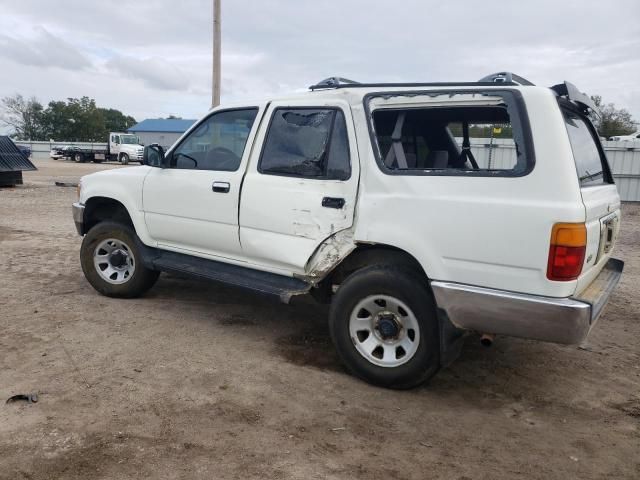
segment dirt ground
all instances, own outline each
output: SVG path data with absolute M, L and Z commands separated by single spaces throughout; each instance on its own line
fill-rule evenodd
M 169 479 L 556 479 L 639 479 L 640 471 L 640 205 L 625 205 L 622 235 L 616 255 L 627 262 L 623 280 L 585 346 L 581 348 L 499 337 L 490 350 L 480 346 L 477 337 L 468 337 L 462 356 L 424 388 L 400 392 L 374 388 L 346 374 L 337 360 L 326 328 L 326 309 L 305 302 L 296 306 L 279 305 L 252 294 L 217 285 L 164 275 L 145 298 L 125 301 L 100 297 L 83 278 L 78 259 L 80 241 L 72 223 L 70 205 L 75 200 L 75 188 L 54 187 L 53 181 L 77 181 L 81 175 L 114 166 L 39 160 L 39 171 L 25 174 L 25 186 L 0 191 L 0 479 L 111 479 L 134 478 Z M 38 392 L 40 402 L 3 404 L 12 394 Z

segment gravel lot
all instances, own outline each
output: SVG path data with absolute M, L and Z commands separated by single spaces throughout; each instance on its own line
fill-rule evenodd
M 53 186 L 54 181 L 76 182 L 82 174 L 116 166 L 39 160 L 37 172 L 25 173 L 25 186 L 0 191 L 0 479 L 45 478 L 262 479 L 417 479 L 430 478 L 463 479 L 640 478 L 640 205 L 626 205 L 617 256 L 626 261 L 625 276 L 586 346 L 578 348 L 499 337 L 491 350 L 480 347 L 477 337 L 469 337 L 461 358 L 424 388 L 403 392 L 376 389 L 344 373 L 331 346 L 326 326 L 326 310 L 309 302 L 287 307 L 235 289 L 164 275 L 145 298 L 125 301 L 100 297 L 83 278 L 78 259 L 80 239 L 75 233 L 70 210 L 76 189 Z M 4 404 L 5 397 L 25 392 L 39 392 L 38 404 Z

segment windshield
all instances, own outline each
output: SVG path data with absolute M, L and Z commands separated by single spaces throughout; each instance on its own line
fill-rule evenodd
M 124 144 L 139 144 L 139 137 L 135 135 L 121 135 L 121 143 Z

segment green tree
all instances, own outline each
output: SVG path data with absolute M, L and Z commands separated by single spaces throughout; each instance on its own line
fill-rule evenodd
M 11 136 L 19 140 L 42 140 L 44 135 L 42 127 L 42 120 L 44 113 L 43 106 L 33 97 L 26 99 L 19 93 L 9 97 L 4 97 L 0 102 L 0 123 L 12 129 Z
M 597 130 L 600 135 L 606 138 L 617 135 L 625 135 L 630 134 L 636 131 L 636 125 L 630 113 L 624 108 L 618 108 L 612 103 L 604 104 L 601 95 L 596 95 L 591 97 L 594 102 L 600 111 L 600 116 L 594 115 L 593 119 Z
M 137 123 L 135 119 L 131 116 L 124 115 L 121 111 L 115 109 L 111 109 L 100 108 L 100 110 L 104 119 L 104 135 L 105 139 L 109 132 L 123 132 Z

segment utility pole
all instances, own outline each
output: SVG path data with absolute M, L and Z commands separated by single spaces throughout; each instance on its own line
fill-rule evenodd
M 213 54 L 212 77 L 212 108 L 218 106 L 220 102 L 221 66 L 221 0 L 213 0 Z

